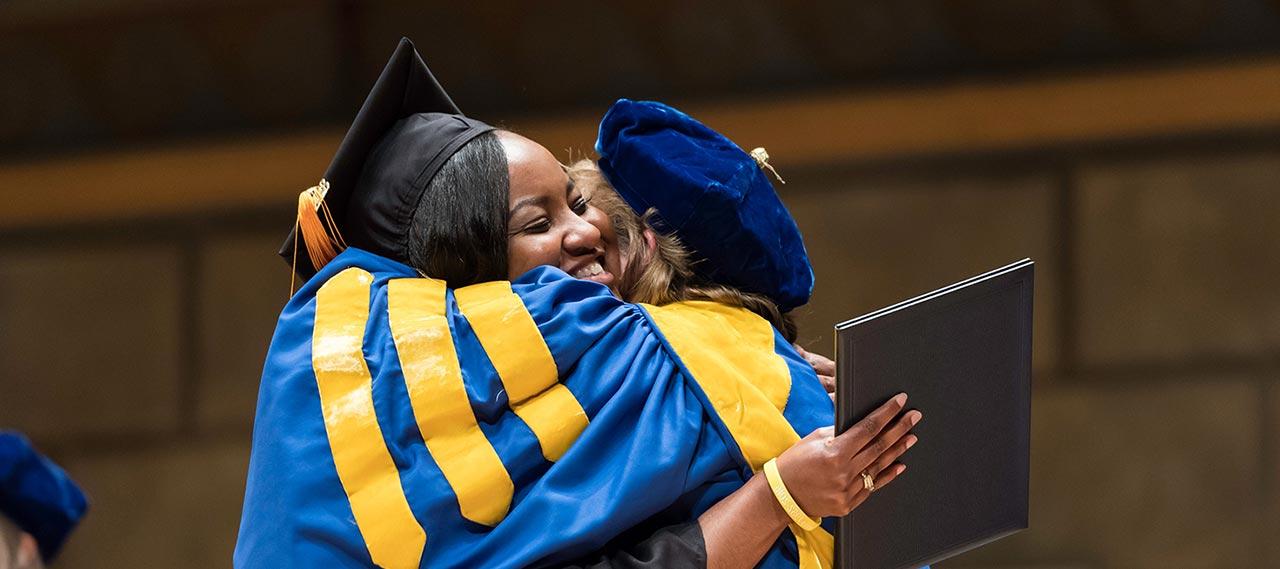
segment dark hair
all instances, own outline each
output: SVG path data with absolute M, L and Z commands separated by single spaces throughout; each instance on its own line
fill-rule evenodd
M 509 182 L 508 166 L 505 153 L 494 131 L 481 135 L 470 141 L 449 158 L 436 175 L 430 180 L 410 222 L 408 248 L 409 264 L 429 277 L 446 280 L 451 287 L 460 287 L 487 281 L 507 279 L 507 237 Z

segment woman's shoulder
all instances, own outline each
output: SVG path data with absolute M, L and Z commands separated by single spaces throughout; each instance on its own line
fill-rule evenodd
M 661 306 L 646 304 L 639 305 L 661 326 L 680 328 L 697 327 L 709 339 L 716 337 L 749 335 L 753 337 L 767 336 L 771 340 L 774 334 L 774 328 L 768 321 L 754 312 L 745 308 L 712 301 L 698 300 L 691 300 L 666 304 Z
M 657 329 L 694 375 L 699 375 L 701 370 L 718 374 L 730 372 L 758 376 L 776 376 L 780 382 L 788 375 L 786 364 L 777 354 L 778 333 L 768 321 L 747 309 L 710 301 L 683 301 L 660 306 L 641 305 Z
M 606 285 L 573 277 L 552 266 L 541 266 L 530 271 L 510 283 L 512 292 L 520 297 L 536 321 L 550 320 L 561 312 L 570 311 L 573 316 L 588 321 L 638 315 L 638 308 L 619 299 Z

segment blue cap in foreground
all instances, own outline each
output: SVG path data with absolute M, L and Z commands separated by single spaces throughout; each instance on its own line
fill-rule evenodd
M 87 510 L 86 498 L 80 489 L 61 468 L 35 450 L 26 438 L 15 432 L 0 432 L 0 513 L 10 519 L 36 540 L 42 557 L 46 561 L 51 560 Z

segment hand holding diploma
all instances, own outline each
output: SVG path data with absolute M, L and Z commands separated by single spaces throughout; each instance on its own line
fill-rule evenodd
M 905 466 L 896 462 L 917 439 L 910 431 L 923 415 L 916 409 L 901 415 L 908 397 L 901 393 L 872 412 L 853 427 L 836 436 L 833 427 L 819 428 L 797 442 L 775 459 L 777 472 L 799 512 L 795 516 L 817 518 L 845 515 L 864 502 L 871 492 L 888 484 L 904 472 Z M 709 569 L 753 568 L 786 527 L 795 520 L 766 480 L 766 472 L 753 477 L 741 490 L 725 498 L 699 517 L 698 521 L 706 537 Z M 734 523 L 742 519 L 753 520 L 749 525 Z
M 836 435 L 832 426 L 815 430 L 783 453 L 777 460 L 778 470 L 789 491 L 806 514 L 816 517 L 844 516 L 865 501 L 871 492 L 890 483 L 905 470 L 905 465 L 895 462 L 916 442 L 917 436 L 909 432 L 923 416 L 918 410 L 911 410 L 899 417 L 905 406 L 907 394 L 900 394 L 882 405 L 842 434 Z

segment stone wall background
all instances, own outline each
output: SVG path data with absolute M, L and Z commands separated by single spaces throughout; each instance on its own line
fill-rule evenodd
M 1037 260 L 1031 530 L 958 558 L 943 567 L 1200 568 L 1280 565 L 1274 538 L 1280 517 L 1277 435 L 1280 431 L 1280 231 L 1272 221 L 1280 217 L 1280 147 L 1259 142 L 1222 147 L 1199 145 L 1151 151 L 1046 153 L 1036 156 L 966 158 L 787 172 L 783 195 L 804 229 L 819 277 L 815 299 L 800 312 L 803 343 L 829 354 L 830 324 L 1024 256 Z M 287 298 L 288 268 L 272 254 L 291 213 L 283 208 L 219 216 L 22 231 L 0 242 L 0 380 L 1 424 L 25 431 L 86 486 L 94 507 L 57 567 L 226 567 L 238 522 L 258 375 L 277 312 Z

